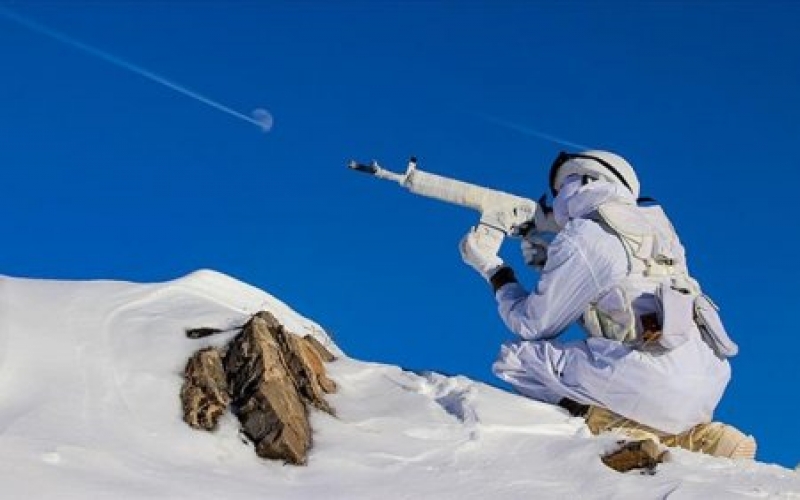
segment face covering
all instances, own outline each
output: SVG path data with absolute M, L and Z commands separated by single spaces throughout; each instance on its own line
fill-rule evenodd
M 580 188 L 582 187 L 583 183 L 580 176 L 576 175 L 570 175 L 565 180 L 560 189 L 558 194 L 554 200 L 553 213 L 555 221 L 559 228 L 563 228 L 571 218 L 569 212 L 568 205 L 569 201 Z

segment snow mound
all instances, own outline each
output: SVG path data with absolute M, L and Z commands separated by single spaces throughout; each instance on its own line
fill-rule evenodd
M 678 451 L 671 463 L 663 464 L 655 476 L 616 473 L 603 465 L 597 457 L 614 446 L 615 436 L 591 437 L 580 419 L 571 418 L 561 410 L 461 377 L 411 373 L 394 366 L 353 360 L 332 343 L 322 327 L 265 292 L 220 273 L 203 270 L 172 281 L 150 284 L 109 281 L 53 281 L 0 277 L 0 476 L 3 498 L 116 499 L 322 498 L 333 499 L 416 498 L 444 499 L 581 498 L 800 498 L 800 475 L 775 465 L 731 461 Z M 306 468 L 260 460 L 239 433 L 236 419 L 228 414 L 214 434 L 192 430 L 182 421 L 179 395 L 185 362 L 200 347 L 225 343 L 232 334 L 222 334 L 198 340 L 185 338 L 185 328 L 204 326 L 224 328 L 239 325 L 262 308 L 271 311 L 292 333 L 314 335 L 340 358 L 327 366 L 340 391 L 328 397 L 338 416 L 312 413 L 315 443 Z

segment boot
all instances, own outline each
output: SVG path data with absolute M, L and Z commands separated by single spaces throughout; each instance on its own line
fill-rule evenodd
M 693 451 L 697 451 L 715 456 L 736 459 L 754 459 L 756 454 L 757 446 L 755 439 L 751 436 L 746 435 L 732 426 L 717 422 L 699 424 L 688 431 L 678 435 L 662 438 L 663 442 L 669 446 L 679 446 Z
M 654 435 L 665 445 L 671 447 L 679 447 L 692 451 L 705 453 L 714 456 L 738 459 L 754 459 L 756 454 L 757 446 L 754 438 L 744 434 L 733 426 L 717 422 L 699 424 L 687 431 L 678 435 L 664 433 L 655 429 L 643 425 L 614 413 L 601 407 L 591 406 L 586 418 L 588 427 L 593 434 L 598 434 L 606 431 L 615 430 L 636 438 L 640 438 L 639 434 L 644 433 Z

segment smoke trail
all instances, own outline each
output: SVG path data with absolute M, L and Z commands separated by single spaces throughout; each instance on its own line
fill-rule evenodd
M 594 148 L 566 140 L 550 134 L 540 131 L 499 118 L 479 113 L 475 113 L 475 115 L 483 119 L 504 127 L 524 134 L 532 136 L 551 142 L 580 150 L 589 150 Z
M 254 117 L 250 117 L 176 83 L 150 71 L 104 51 L 61 33 L 20 15 L 1 5 L 0 6 L 0 15 L 30 30 L 80 50 L 114 65 L 132 72 L 209 106 L 217 110 L 258 126 L 262 131 L 267 132 L 271 129 L 273 122 L 272 116 L 266 110 L 258 109 L 254 111 Z

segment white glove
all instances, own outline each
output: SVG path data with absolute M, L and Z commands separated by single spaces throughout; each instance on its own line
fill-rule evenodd
M 523 238 L 521 244 L 521 250 L 524 262 L 529 266 L 538 271 L 541 271 L 545 266 L 547 258 L 547 251 L 549 242 L 540 236 L 535 234 L 533 234 Z
M 479 228 L 473 227 L 462 239 L 459 245 L 460 252 L 464 262 L 474 268 L 482 277 L 488 281 L 504 264 L 503 260 L 497 255 L 503 236 L 499 231 L 495 232 L 485 230 L 485 228 Z

